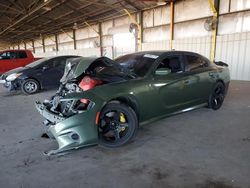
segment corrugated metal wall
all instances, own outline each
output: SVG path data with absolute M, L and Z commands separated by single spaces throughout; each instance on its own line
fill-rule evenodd
M 173 48 L 176 50 L 182 50 L 196 52 L 205 56 L 208 58 L 210 57 L 211 43 L 211 37 L 193 37 L 191 38 L 177 39 L 173 41 Z
M 176 50 L 180 50 L 196 52 L 205 56 L 208 58 L 210 57 L 211 43 L 211 37 L 193 37 L 191 38 L 187 38 L 177 39 L 173 41 L 173 49 Z M 164 41 L 160 41 L 145 43 L 142 44 L 142 50 L 146 51 L 149 50 L 170 50 L 169 44 L 169 40 L 162 40 Z
M 250 21 L 250 0 L 220 0 L 220 4 L 218 30 L 216 53 L 216 60 L 220 60 L 229 64 L 232 79 L 241 80 L 250 80 L 250 48 L 249 43 Z M 183 50 L 197 52 L 209 58 L 211 49 L 211 31 L 204 30 L 204 23 L 207 18 L 212 16 L 213 14 L 209 5 L 208 0 L 183 0 L 175 2 L 174 27 L 174 33 L 173 48 L 176 50 Z M 57 55 L 72 54 L 86 56 L 100 56 L 100 42 L 98 34 L 90 28 L 86 27 L 75 30 L 76 45 L 74 47 L 73 35 L 73 31 L 57 35 L 58 43 L 58 51 L 56 51 L 55 36 L 46 36 L 44 40 L 45 46 L 43 50 L 43 41 L 39 39 L 34 40 L 35 55 L 40 57 Z M 169 17 L 170 13 L 169 5 L 142 11 L 142 29 L 143 37 L 142 50 L 169 50 L 170 29 L 170 21 Z M 102 37 L 102 49 L 103 55 L 113 58 L 122 54 L 131 52 L 124 48 L 121 44 L 127 41 L 118 41 L 114 40 L 116 34 L 126 33 L 129 28 L 125 28 L 126 32 L 120 30 L 123 25 L 128 25 L 132 22 L 127 15 L 122 17 L 109 20 L 101 23 Z M 32 50 L 33 48 L 31 41 L 26 41 L 26 48 Z M 14 46 L 13 49 L 24 48 L 23 43 L 18 46 Z M 135 19 L 139 20 L 139 14 L 132 14 Z M 95 30 L 99 31 L 99 25 L 92 26 Z M 45 48 L 45 53 L 43 52 Z
M 229 67 L 231 74 L 231 79 L 236 80 L 250 80 L 250 32 L 245 32 L 247 33 L 238 33 L 219 36 L 217 37 L 216 56 L 216 60 L 225 61 L 228 65 L 229 63 Z
M 35 56 L 38 57 L 48 57 L 60 55 L 77 55 L 86 57 L 93 56 L 100 56 L 100 49 L 98 48 L 85 48 L 85 49 L 69 50 L 57 51 L 45 52 L 47 53 L 39 52 L 35 53 Z
M 163 41 L 150 42 L 146 43 L 142 43 L 142 49 L 143 51 L 156 50 L 168 50 L 170 49 L 169 44 L 169 40 L 161 40 Z

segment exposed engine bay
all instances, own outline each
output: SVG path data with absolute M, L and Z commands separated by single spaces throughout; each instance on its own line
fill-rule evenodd
M 85 76 L 80 82 L 70 83 L 62 84 L 59 89 L 54 96 L 51 97 L 51 100 L 45 100 L 44 103 L 47 106 L 48 110 L 57 114 L 64 117 L 68 117 L 77 113 L 81 113 L 81 111 L 83 111 L 87 109 L 87 107 L 91 105 L 89 101 L 87 99 L 75 100 L 65 100 L 67 101 L 62 100 L 64 96 L 65 96 L 70 93 L 74 93 L 83 92 L 87 90 L 91 89 L 98 85 L 102 84 L 103 83 L 99 80 L 93 79 L 88 76 Z
M 117 82 L 121 82 L 132 78 L 132 76 L 127 73 L 116 63 L 104 57 L 101 57 L 90 63 L 88 67 L 84 64 L 89 64 L 85 62 L 81 62 L 79 58 L 72 59 L 67 62 L 63 76 L 60 80 L 61 84 L 55 95 L 50 98 L 51 99 L 43 101 L 43 106 L 45 106 L 47 111 L 52 112 L 57 119 L 59 115 L 59 117 L 66 118 L 76 114 L 81 113 L 89 109 L 95 103 L 87 99 L 73 100 L 65 100 L 64 97 L 72 93 L 79 93 L 84 92 L 93 88 L 101 85 L 106 84 Z M 45 124 L 53 124 L 58 123 L 53 117 L 47 119 Z

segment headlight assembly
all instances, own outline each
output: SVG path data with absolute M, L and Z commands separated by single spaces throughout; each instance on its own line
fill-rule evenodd
M 7 76 L 6 80 L 9 81 L 13 81 L 17 78 L 23 74 L 21 73 L 12 73 L 14 74 L 9 74 L 11 75 Z

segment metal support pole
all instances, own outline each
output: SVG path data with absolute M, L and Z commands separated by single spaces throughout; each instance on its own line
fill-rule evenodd
M 140 28 L 139 33 L 140 31 L 139 35 L 139 39 L 141 40 L 137 41 L 141 43 L 140 44 L 139 50 L 141 51 L 142 50 L 143 36 L 143 13 L 141 10 L 139 13 L 139 22 Z
M 99 35 L 101 34 L 87 22 L 85 21 L 84 23 L 95 32 Z
M 77 47 L 76 44 L 76 33 L 74 32 L 76 32 L 74 28 L 73 30 L 73 39 L 74 49 L 75 51 Z
M 58 50 L 58 36 L 59 35 L 55 34 L 55 41 L 56 53 Z
M 124 9 L 124 10 L 129 17 L 133 24 L 134 23 L 135 23 L 137 27 L 138 31 L 137 41 L 138 45 L 138 50 L 141 51 L 142 49 L 142 34 L 141 23 L 138 23 L 133 17 L 130 12 L 126 9 Z
M 35 53 L 35 52 L 34 39 L 33 41 L 32 39 L 32 43 L 33 53 Z
M 62 32 L 72 39 L 73 39 L 73 34 L 72 36 L 67 32 L 65 32 L 62 28 L 61 30 Z
M 170 32 L 169 47 L 171 51 L 173 48 L 174 31 L 174 3 L 172 0 L 170 3 Z
M 218 25 L 217 23 L 215 29 L 212 30 L 212 42 L 211 47 L 210 58 L 211 62 L 214 62 L 216 50 L 216 43 L 217 31 Z M 213 0 L 208 0 L 209 2 L 210 8 L 212 9 L 213 13 L 213 17 L 217 19 L 218 19 L 219 2 L 219 0 L 215 0 L 213 3 Z
M 101 23 L 99 23 L 98 27 L 99 31 L 98 31 L 87 22 L 85 20 L 85 24 L 91 29 L 98 34 L 99 38 L 100 51 L 100 55 L 103 56 L 102 41 L 102 34 Z
M 99 35 L 99 39 L 100 51 L 100 55 L 103 56 L 103 48 L 102 35 L 102 28 L 101 23 L 98 24 L 99 28 L 99 33 L 98 31 Z
M 42 41 L 43 53 L 45 53 L 45 44 L 44 37 L 42 37 Z

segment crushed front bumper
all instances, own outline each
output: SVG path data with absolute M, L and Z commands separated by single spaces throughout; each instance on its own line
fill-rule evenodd
M 97 111 L 97 106 L 78 114 L 76 114 L 67 118 L 59 115 L 55 114 L 47 109 L 45 105 L 39 102 L 35 103 L 37 109 L 42 116 L 51 123 L 46 125 L 47 130 L 56 140 L 58 144 L 58 149 L 45 152 L 45 154 L 50 155 L 57 154 L 68 150 L 75 149 L 88 146 L 95 145 L 98 143 L 98 128 L 95 123 L 95 119 Z
M 40 114 L 47 120 L 50 122 L 52 123 L 50 124 L 55 124 L 65 120 L 65 118 L 56 114 L 53 113 L 48 110 L 47 109 L 45 105 L 38 101 L 36 101 L 35 105 Z

